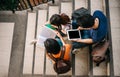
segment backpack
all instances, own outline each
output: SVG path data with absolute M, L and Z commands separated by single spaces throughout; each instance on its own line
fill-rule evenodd
M 55 63 L 53 65 L 54 70 L 57 74 L 61 74 L 66 73 L 71 70 L 71 62 L 69 60 L 65 60 L 63 59 L 65 52 L 65 46 L 63 46 L 61 51 L 61 55 L 60 58 L 55 58 L 52 54 L 48 54 L 48 55 Z
M 106 52 L 107 54 L 107 50 L 109 46 L 109 41 L 105 41 L 107 40 L 100 42 L 93 47 L 92 55 L 93 59 L 93 62 L 95 62 L 97 67 L 98 66 L 101 65 L 99 64 L 106 60 L 107 57 Z
M 90 14 L 90 11 L 87 9 L 83 7 L 80 8 L 75 10 L 74 10 L 72 14 L 72 20 L 78 20 L 76 19 L 84 15 L 89 14 Z

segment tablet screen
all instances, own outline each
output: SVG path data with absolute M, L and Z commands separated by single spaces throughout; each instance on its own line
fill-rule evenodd
M 68 30 L 67 32 L 68 38 L 69 40 L 74 39 L 80 39 L 81 38 L 80 31 L 75 29 L 76 30 L 72 29 L 74 30 Z

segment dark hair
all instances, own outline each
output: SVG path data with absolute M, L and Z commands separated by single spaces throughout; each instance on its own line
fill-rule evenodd
M 64 13 L 62 13 L 61 15 L 62 21 L 63 26 L 64 25 L 69 23 L 70 21 L 70 20 L 69 16 Z
M 62 18 L 61 17 L 59 14 L 55 14 L 53 15 L 52 15 L 50 19 L 50 23 L 57 26 L 59 30 L 60 29 L 61 29 Z
M 82 26 L 84 28 L 89 28 L 93 26 L 94 24 L 94 17 L 89 14 L 86 14 L 82 16 L 77 19 L 77 24 L 78 22 L 79 26 Z
M 55 39 L 49 38 L 47 39 L 46 40 L 44 43 L 45 48 L 48 53 L 56 54 L 59 53 L 60 49 L 60 45 L 59 44 Z

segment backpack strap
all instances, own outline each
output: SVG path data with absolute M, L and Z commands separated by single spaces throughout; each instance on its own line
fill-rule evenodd
M 55 62 L 56 62 L 56 59 L 51 53 L 47 53 L 48 56 Z
M 61 51 L 60 59 L 63 59 L 64 58 L 65 50 L 65 46 L 62 46 Z

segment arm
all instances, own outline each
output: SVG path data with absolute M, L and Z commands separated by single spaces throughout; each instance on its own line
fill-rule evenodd
M 93 40 L 88 38 L 89 39 L 76 39 L 72 40 L 72 41 L 84 43 L 88 44 L 92 44 L 93 42 Z
M 79 26 L 77 29 L 80 30 L 90 30 L 92 28 L 84 28 Z
M 65 44 L 65 42 L 63 38 L 59 32 L 57 31 L 55 31 L 57 36 L 59 37 L 63 44 L 64 46 Z
M 65 35 L 66 33 L 66 31 L 65 30 L 61 30 L 61 33 L 62 31 Z

